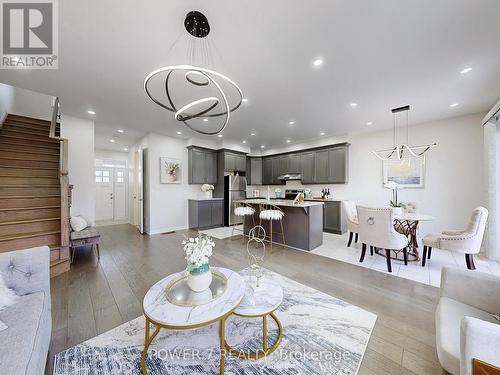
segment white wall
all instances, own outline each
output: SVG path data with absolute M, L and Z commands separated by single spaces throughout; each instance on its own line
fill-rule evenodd
M 415 145 L 437 142 L 438 146 L 427 152 L 426 184 L 424 189 L 410 189 L 402 190 L 399 195 L 402 202 L 412 201 L 417 202 L 420 212 L 434 216 L 435 220 L 430 223 L 425 223 L 421 226 L 422 234 L 463 227 L 467 221 L 473 208 L 484 203 L 482 171 L 483 143 L 483 128 L 481 124 L 482 113 L 411 126 L 411 144 Z M 357 204 L 373 206 L 388 206 L 390 192 L 382 187 L 382 162 L 371 154 L 372 150 L 383 149 L 392 146 L 392 131 L 385 131 L 350 135 L 336 140 L 351 142 L 350 153 L 349 183 L 345 185 L 316 185 L 304 186 L 310 188 L 318 195 L 322 188 L 329 187 L 334 198 L 354 200 Z M 267 187 L 249 186 L 248 193 L 254 188 L 260 189 L 262 195 L 267 191 Z M 300 182 L 290 181 L 287 186 L 298 187 Z M 308 147 L 307 144 L 291 146 L 297 149 Z M 270 188 L 273 193 L 275 187 Z
M 0 83 L 0 124 L 2 124 L 5 119 L 6 115 L 12 110 L 14 95 L 14 87 Z
M 68 139 L 69 143 L 68 148 L 69 178 L 70 184 L 73 184 L 71 216 L 81 215 L 87 219 L 93 226 L 95 222 L 95 202 L 94 179 L 94 122 L 90 120 L 81 119 L 69 116 L 63 114 L 61 118 L 61 137 Z
M 105 159 L 123 161 L 128 165 L 129 161 L 129 154 L 128 152 L 124 152 L 108 150 L 99 149 L 95 149 L 94 155 L 96 160 L 97 159 Z

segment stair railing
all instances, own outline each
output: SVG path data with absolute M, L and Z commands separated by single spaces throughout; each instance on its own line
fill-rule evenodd
M 70 215 L 71 197 L 72 185 L 69 184 L 68 167 L 68 140 L 57 135 L 57 125 L 60 118 L 60 107 L 59 98 L 56 96 L 54 103 L 51 123 L 49 137 L 60 141 L 60 155 L 59 170 L 61 206 L 61 246 L 59 256 L 59 260 L 69 260 L 70 235 Z

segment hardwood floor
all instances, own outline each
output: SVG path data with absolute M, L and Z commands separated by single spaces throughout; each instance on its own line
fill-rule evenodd
M 65 349 L 113 328 L 142 314 L 142 299 L 149 287 L 162 278 L 186 267 L 180 243 L 189 230 L 165 235 L 141 236 L 134 227 L 126 224 L 99 228 L 101 235 L 101 259 L 99 264 L 94 252 L 84 248 L 78 249 L 71 271 L 52 279 L 53 332 L 48 364 L 46 374 L 52 374 L 53 355 Z M 358 375 L 394 375 L 407 374 L 430 375 L 447 373 L 439 366 L 435 346 L 434 312 L 440 291 L 436 288 L 324 257 L 275 245 L 272 254 L 267 253 L 264 266 L 283 275 L 377 314 L 378 318 Z M 216 240 L 216 248 L 210 264 L 238 270 L 247 266 L 244 248 L 240 239 Z

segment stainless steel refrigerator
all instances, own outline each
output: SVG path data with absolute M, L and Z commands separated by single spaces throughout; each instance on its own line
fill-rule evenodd
M 234 214 L 234 202 L 238 200 L 246 199 L 246 192 L 247 182 L 245 176 L 234 176 L 228 175 L 224 177 L 224 204 L 225 208 L 224 215 L 224 225 L 227 226 L 242 224 L 243 222 L 242 218 Z

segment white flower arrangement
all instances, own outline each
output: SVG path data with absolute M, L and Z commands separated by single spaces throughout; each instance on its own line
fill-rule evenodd
M 194 238 L 189 238 L 181 242 L 184 246 L 185 258 L 187 262 L 187 270 L 192 271 L 200 267 L 209 263 L 209 258 L 211 257 L 215 244 L 211 237 L 204 235 L 200 233 L 198 237 Z
M 204 184 L 201 186 L 201 190 L 204 192 L 212 191 L 214 190 L 214 186 L 210 184 Z

